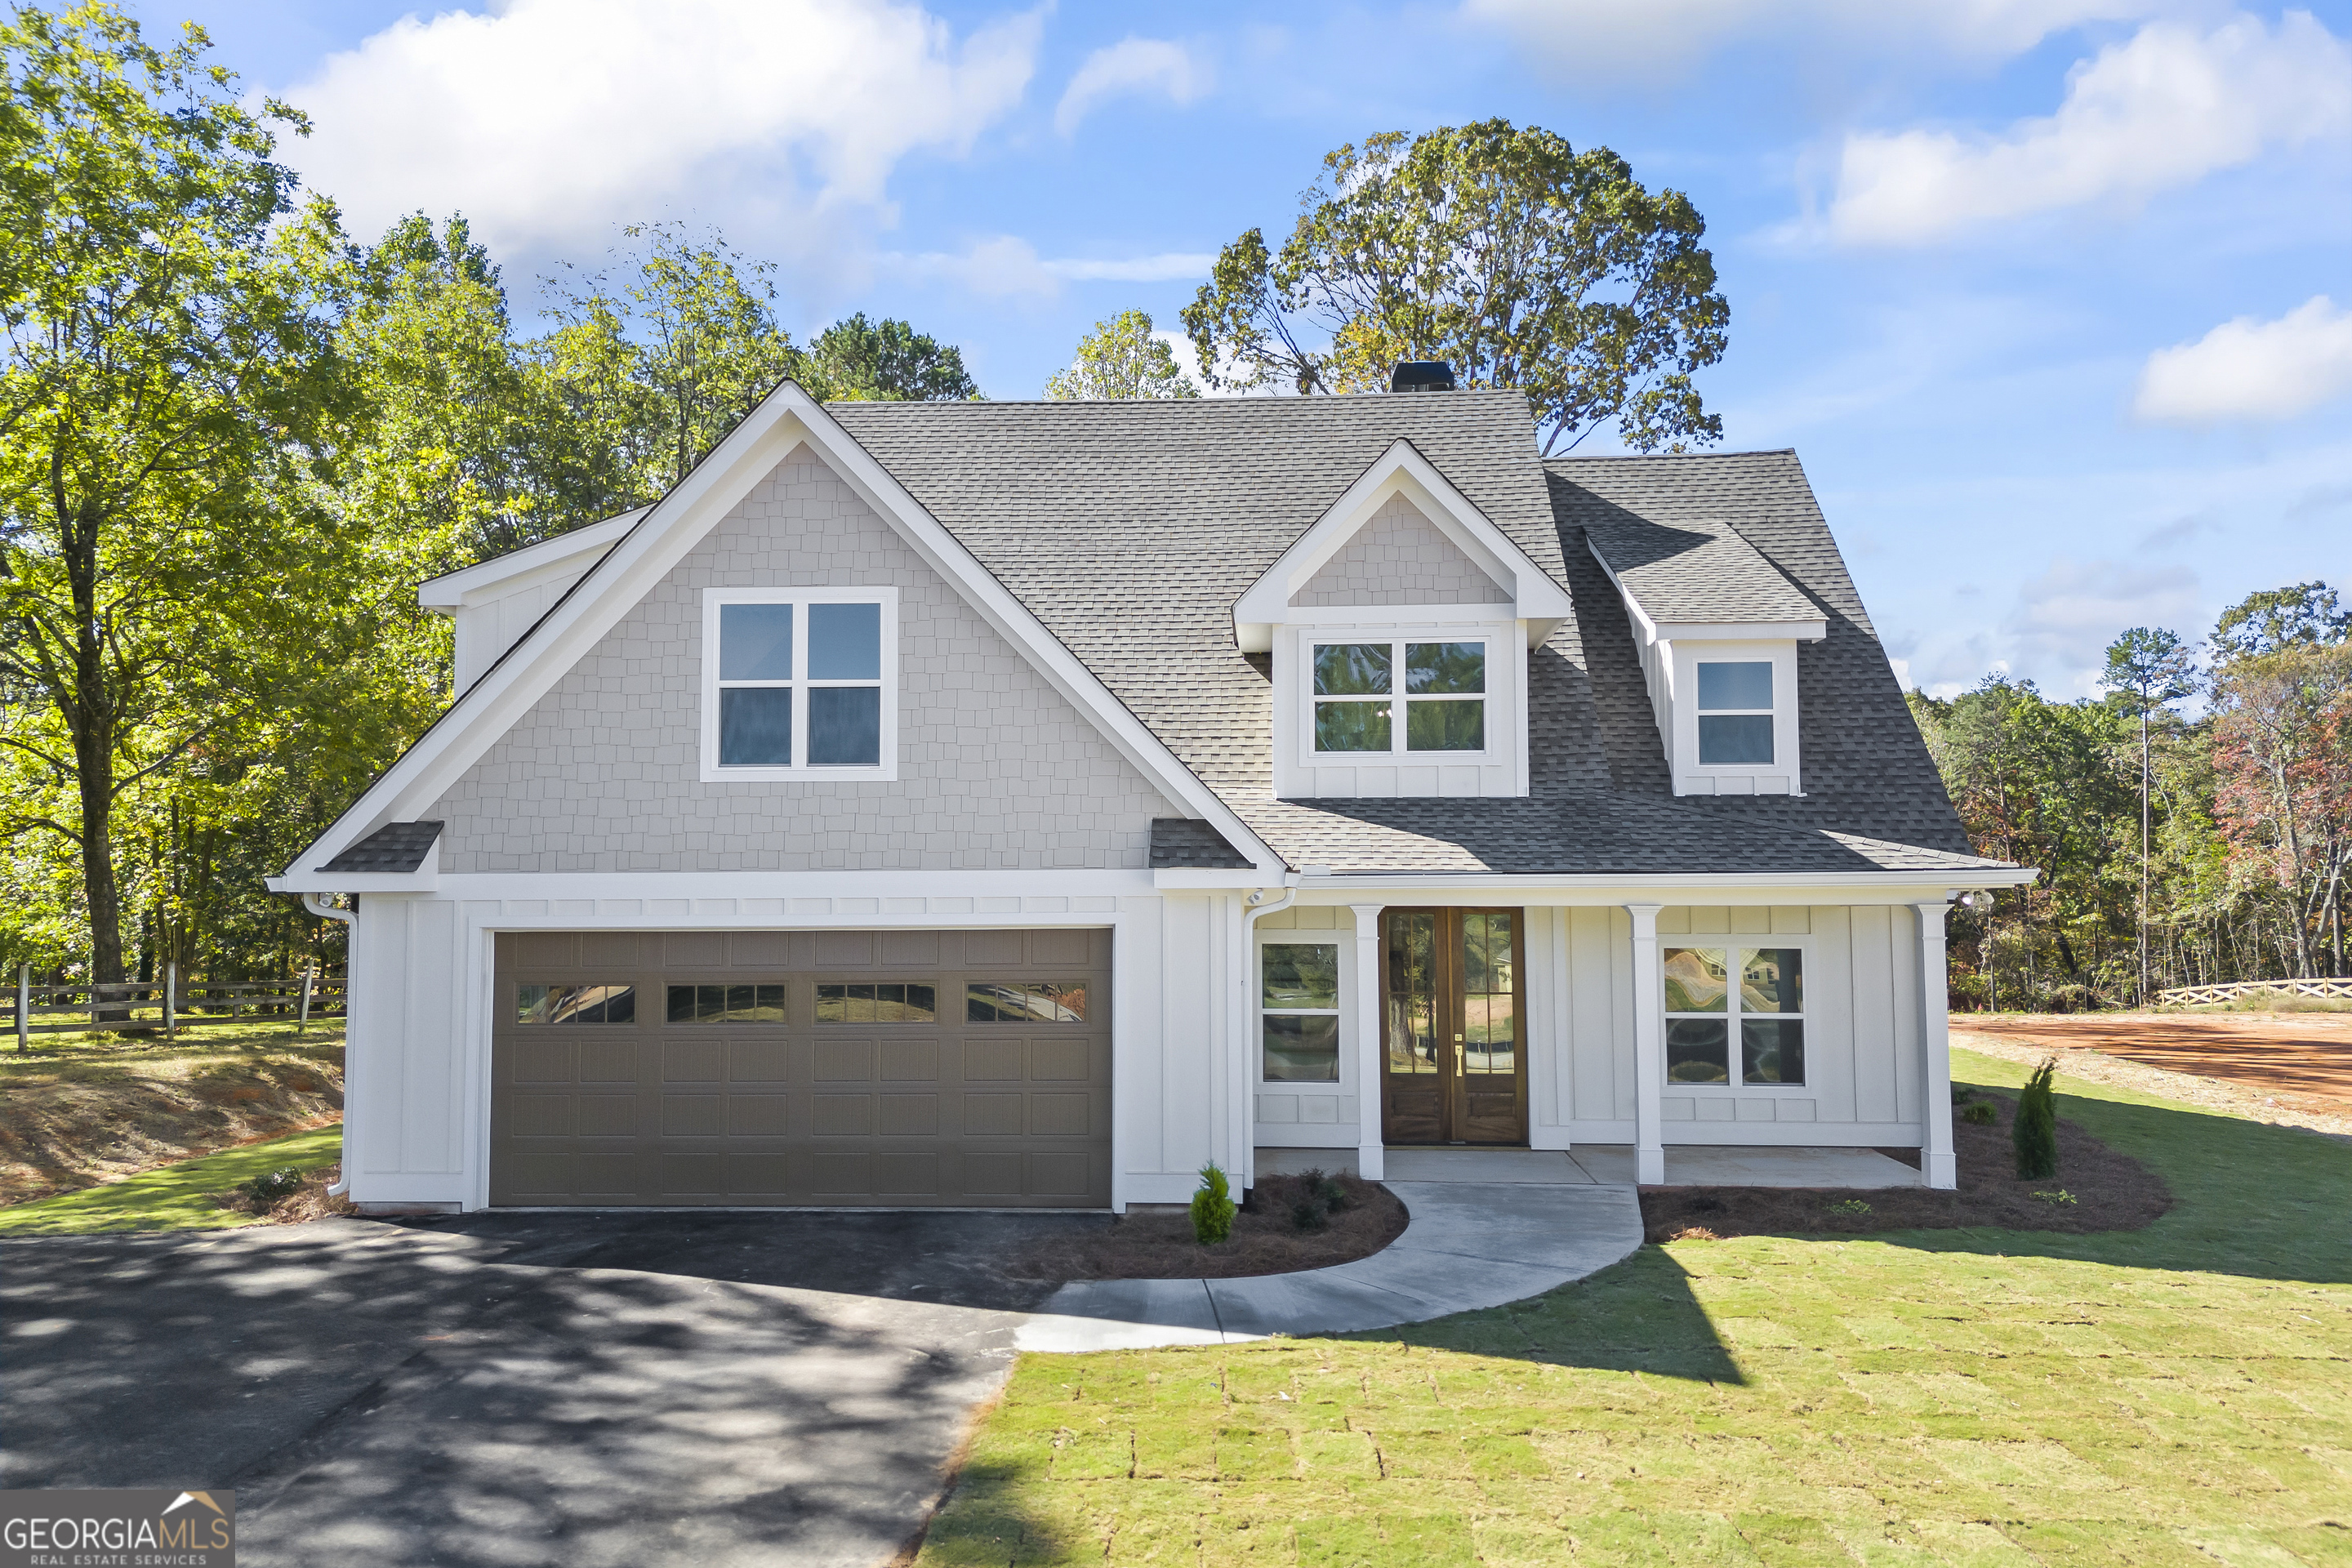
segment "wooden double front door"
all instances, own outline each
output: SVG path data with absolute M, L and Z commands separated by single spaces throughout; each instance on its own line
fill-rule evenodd
M 1518 909 L 1399 908 L 1381 915 L 1382 1107 L 1384 1142 L 1398 1144 L 1524 1144 L 1527 1141 L 1527 1036 L 1523 999 L 1524 915 Z

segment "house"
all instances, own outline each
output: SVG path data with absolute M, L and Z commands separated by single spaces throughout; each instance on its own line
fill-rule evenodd
M 1793 453 L 1538 459 L 1528 405 L 1512 391 L 1184 402 L 820 405 L 787 382 L 658 504 L 427 583 L 421 600 L 455 618 L 457 695 L 446 714 L 271 887 L 354 900 L 345 1171 L 362 1205 L 1125 1205 L 1184 1200 L 1212 1159 L 1244 1183 L 1276 1151 L 1378 1177 L 1398 1144 L 1629 1145 L 1646 1181 L 1675 1144 L 1918 1147 L 1926 1183 L 1952 1185 L 1943 925 L 1951 899 L 2032 876 L 1972 854 Z

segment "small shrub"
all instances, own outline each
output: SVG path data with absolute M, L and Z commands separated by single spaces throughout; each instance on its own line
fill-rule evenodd
M 298 1191 L 303 1184 L 302 1173 L 295 1167 L 288 1166 L 265 1173 L 244 1184 L 243 1190 L 257 1206 L 266 1207 Z
M 1864 1215 L 1874 1212 L 1871 1205 L 1865 1201 L 1856 1198 L 1839 1201 L 1829 1205 L 1831 1213 L 1852 1215 Z
M 1229 1240 L 1237 1206 L 1231 1198 L 1229 1176 L 1213 1161 L 1200 1170 L 1202 1185 L 1191 1199 L 1191 1217 L 1196 1240 L 1202 1245 L 1214 1245 Z
M 1335 1177 L 1318 1169 L 1310 1169 L 1303 1174 L 1302 1181 L 1306 1191 L 1328 1212 L 1335 1215 L 1346 1211 L 1350 1202 L 1342 1184 Z
M 1968 1086 L 1954 1084 L 1951 1090 L 1952 1102 L 1955 1107 L 1964 1106 L 1976 1100 L 1976 1089 Z
M 1329 1222 L 1329 1210 L 1316 1195 L 1299 1197 L 1292 1205 L 1291 1215 L 1295 1228 L 1302 1232 L 1317 1232 L 1327 1228 Z
M 2075 1196 L 2063 1188 L 2052 1191 L 2035 1191 L 2032 1195 L 2038 1200 L 2055 1205 L 2075 1205 L 2078 1201 Z
M 1974 1125 L 1992 1125 L 1998 1122 L 1998 1110 L 1994 1105 L 1987 1101 L 1974 1101 L 1961 1108 L 1960 1120 L 1964 1122 Z
M 2021 1180 L 2046 1180 L 2058 1174 L 2058 1163 L 2054 1089 L 2054 1058 L 2049 1058 L 2035 1071 L 2020 1095 L 2012 1131 L 2017 1176 Z

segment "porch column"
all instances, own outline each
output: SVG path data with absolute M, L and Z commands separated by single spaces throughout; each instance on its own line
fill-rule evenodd
M 1655 903 L 1628 903 L 1623 906 L 1632 919 L 1637 1183 L 1661 1184 L 1665 1179 L 1662 1136 L 1664 998 L 1655 921 L 1662 905 Z
M 1382 1024 L 1380 988 L 1380 917 L 1385 906 L 1377 904 L 1349 905 L 1354 921 L 1355 937 L 1354 1014 L 1359 1086 L 1359 1125 L 1358 1172 L 1362 1180 L 1374 1181 L 1384 1179 L 1384 1147 L 1381 1086 Z
M 1924 1184 L 1932 1189 L 1955 1189 L 1957 1178 L 1953 1137 L 1949 1065 L 1948 971 L 1945 924 L 1949 904 L 1939 900 L 1914 905 L 1919 922 L 1922 994 L 1921 1026 L 1924 1063 L 1922 1088 L 1923 1142 L 1921 1166 Z

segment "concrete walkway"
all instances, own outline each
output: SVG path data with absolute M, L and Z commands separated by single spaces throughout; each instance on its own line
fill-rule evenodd
M 1236 1342 L 1267 1337 L 1367 1331 L 1496 1306 L 1543 1293 L 1623 1259 L 1642 1245 L 1643 1228 L 1635 1191 L 1629 1185 L 1598 1184 L 1583 1173 L 1549 1175 L 1521 1163 L 1501 1180 L 1389 1180 L 1385 1184 L 1405 1204 L 1410 1216 L 1407 1230 L 1380 1253 L 1347 1264 L 1288 1274 L 1236 1279 L 1076 1281 L 1061 1287 L 1016 1331 L 1013 1343 L 1021 1350 L 1066 1352 Z

